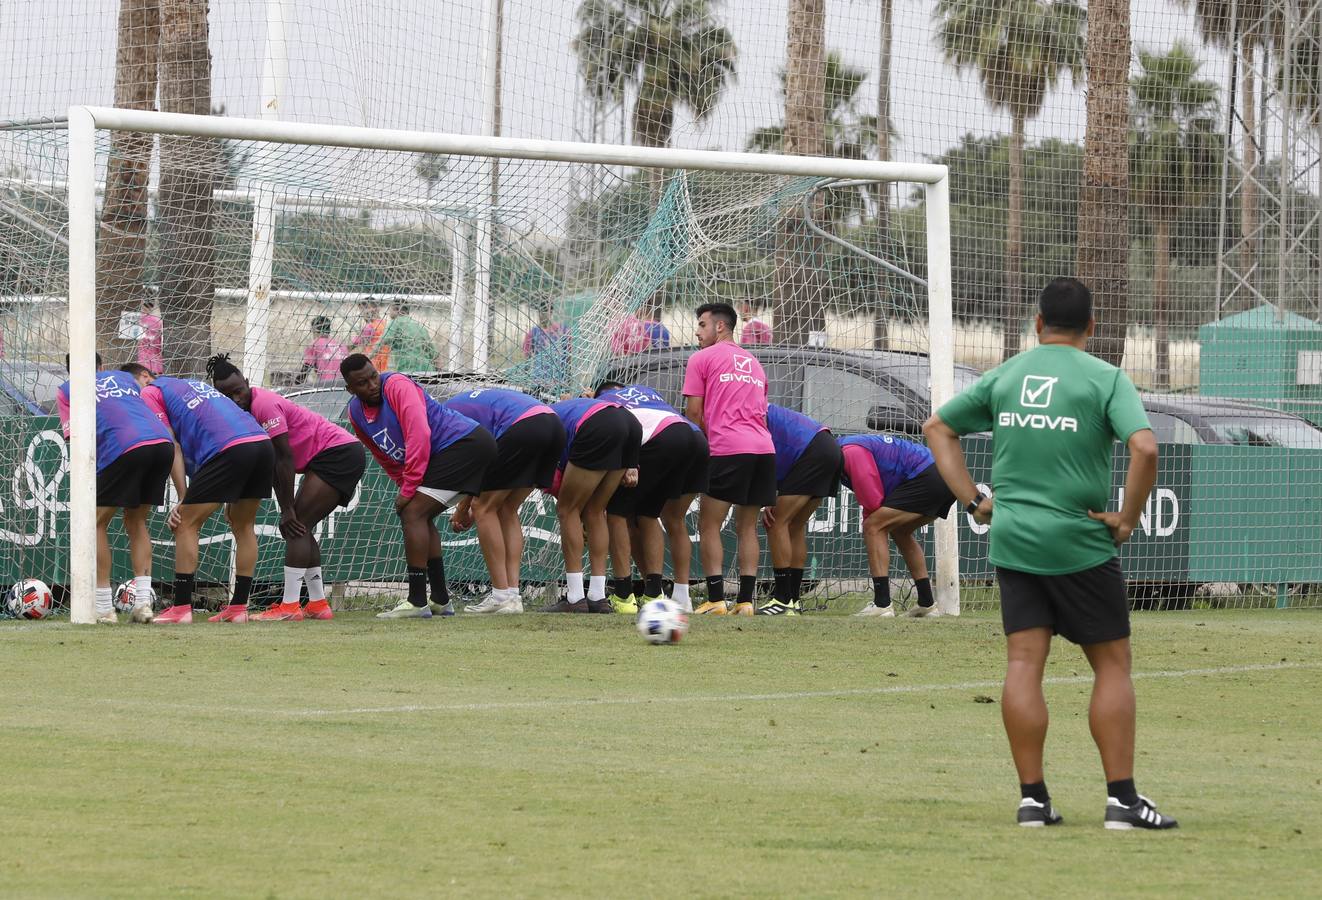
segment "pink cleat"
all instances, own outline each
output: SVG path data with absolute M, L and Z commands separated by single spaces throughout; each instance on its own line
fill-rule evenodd
M 310 601 L 303 610 L 302 618 L 306 620 L 330 620 L 334 618 L 333 612 L 327 600 L 322 599 Z
M 252 621 L 302 621 L 304 615 L 299 604 L 295 602 L 290 604 L 280 603 L 272 606 L 261 613 L 252 617 Z
M 247 605 L 228 605 L 221 608 L 220 612 L 216 615 L 208 618 L 207 622 L 222 622 L 245 623 L 248 621 Z
M 174 605 L 157 614 L 152 621 L 156 624 L 192 624 L 192 608 L 188 605 Z

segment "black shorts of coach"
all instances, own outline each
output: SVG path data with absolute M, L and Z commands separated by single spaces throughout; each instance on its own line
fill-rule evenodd
M 936 465 L 932 464 L 912 478 L 901 483 L 883 499 L 882 506 L 907 512 L 916 513 L 926 518 L 947 518 L 950 510 L 956 499 L 941 477 Z
M 122 454 L 113 462 L 96 474 L 96 506 L 133 509 L 143 505 L 160 506 L 164 503 L 166 486 L 174 460 L 175 446 L 170 440 L 134 448 Z
M 269 498 L 272 492 L 274 457 L 273 446 L 268 438 L 236 445 L 218 453 L 196 471 L 190 481 L 182 504 L 228 503 L 244 500 L 259 500 Z
M 485 428 L 478 426 L 472 431 L 438 452 L 433 452 L 420 486 L 435 490 L 476 496 L 481 492 L 485 473 L 497 455 L 496 441 Z
M 535 487 L 547 490 L 551 487 L 566 437 L 563 425 L 554 413 L 548 412 L 529 416 L 514 423 L 496 441 L 496 457 L 484 474 L 482 491 L 493 491 Z
M 310 460 L 306 469 L 306 474 L 314 474 L 337 492 L 340 498 L 339 506 L 348 506 L 364 474 L 366 465 L 366 453 L 361 443 L 346 444 L 325 449 Z
M 608 514 L 632 519 L 639 516 L 651 518 L 659 517 L 666 501 L 683 496 L 683 477 L 691 464 L 698 445 L 692 436 L 696 433 L 684 423 L 675 422 L 655 434 L 650 441 L 641 447 L 638 466 L 639 478 L 637 486 L 617 488 L 607 505 Z
M 805 496 L 815 498 L 834 496 L 838 493 L 843 465 L 843 452 L 830 431 L 821 431 L 813 438 L 793 465 L 783 481 L 777 485 L 778 496 Z
M 682 476 L 680 496 L 706 493 L 709 486 L 711 457 L 708 440 L 704 433 L 697 429 L 689 428 L 695 444 L 690 464 Z
M 1129 613 L 1123 574 L 1118 556 L 1098 566 L 1078 572 L 1058 575 L 1041 575 L 997 567 L 997 576 L 1001 597 L 1000 601 L 1004 631 L 1008 634 L 1032 628 L 1048 628 L 1075 644 L 1086 645 L 1127 638 L 1130 634 Z
M 642 434 L 641 426 L 637 419 L 623 407 L 606 407 L 597 411 L 578 427 L 570 451 L 568 462 L 582 469 L 596 471 L 610 471 L 638 466 Z
M 740 454 L 712 457 L 710 463 L 709 485 L 705 493 L 714 499 L 742 506 L 774 506 L 777 499 L 777 489 L 775 473 L 775 454 Z

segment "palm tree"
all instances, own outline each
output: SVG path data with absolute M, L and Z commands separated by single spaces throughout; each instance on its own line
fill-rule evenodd
M 1084 55 L 1084 10 L 1073 0 L 937 0 L 938 40 L 947 61 L 961 71 L 975 70 L 988 103 L 1009 113 L 1012 125 L 1009 158 L 1010 175 L 1006 247 L 1006 295 L 1007 311 L 1002 358 L 1010 356 L 1025 318 L 1023 274 L 1023 155 L 1026 121 L 1039 114 L 1048 91 L 1066 74 L 1079 81 Z
M 1139 52 L 1141 70 L 1131 81 L 1134 116 L 1130 142 L 1131 184 L 1136 198 L 1147 212 L 1153 231 L 1153 314 L 1156 343 L 1156 388 L 1163 390 L 1169 387 L 1170 373 L 1167 325 L 1170 295 L 1171 227 L 1181 211 L 1213 190 L 1219 177 L 1220 141 L 1217 131 L 1217 86 L 1213 81 L 1197 78 L 1201 63 L 1179 42 L 1164 54 Z
M 141 133 L 117 131 L 111 134 L 103 209 L 99 227 L 97 271 L 97 342 L 109 358 L 123 357 L 129 346 L 118 342 L 118 322 L 122 311 L 137 312 L 141 303 L 148 230 L 148 186 L 154 137 Z M 114 98 L 115 107 L 143 110 L 154 109 L 157 87 L 157 62 L 160 34 L 160 0 L 122 0 L 118 14 Z
M 211 353 L 211 316 L 214 297 L 213 192 L 218 176 L 219 155 L 214 139 L 162 135 L 160 142 L 161 167 L 158 206 L 159 210 L 161 307 L 165 324 L 164 365 L 171 374 L 200 373 L 204 359 Z M 211 113 L 211 68 L 206 0 L 161 0 L 160 97 L 162 111 L 207 115 Z
M 686 106 L 698 121 L 707 118 L 714 109 L 722 93 L 735 77 L 736 47 L 731 33 L 717 21 L 715 10 L 720 0 L 584 0 L 577 12 L 579 28 L 571 46 L 578 57 L 580 73 L 589 91 L 599 99 L 621 100 L 631 88 L 637 91 L 631 119 L 633 144 L 650 147 L 670 146 L 676 105 Z
M 1128 321 L 1129 289 L 1129 178 L 1127 149 L 1130 49 L 1129 0 L 1090 0 L 1087 49 L 1086 130 L 1078 213 L 1077 276 L 1092 288 L 1098 322 L 1092 347 L 1097 356 L 1118 367 L 1123 361 Z

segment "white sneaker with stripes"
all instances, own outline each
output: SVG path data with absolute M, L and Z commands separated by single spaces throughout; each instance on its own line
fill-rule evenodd
M 1109 830 L 1126 830 L 1137 829 L 1162 830 L 1178 828 L 1178 822 L 1173 818 L 1160 814 L 1149 799 L 1140 794 L 1138 803 L 1127 806 L 1114 797 L 1108 797 L 1104 820 L 1104 827 Z

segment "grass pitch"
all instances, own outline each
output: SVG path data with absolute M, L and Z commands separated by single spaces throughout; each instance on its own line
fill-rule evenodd
M 95 629 L 58 623 L 0 623 L 1 894 L 21 896 L 635 896 L 1069 895 L 1315 896 L 1322 848 L 1322 614 L 1257 611 L 1135 615 L 1135 643 L 1140 715 L 1138 787 L 1183 822 L 1177 833 L 1104 832 L 1104 784 L 1087 728 L 1088 669 L 1078 650 L 1059 642 L 1050 666 L 1048 780 L 1065 825 L 1045 830 L 1015 828 L 1016 780 L 1002 733 L 998 703 L 1003 644 L 995 618 L 857 621 L 839 617 L 699 621 L 680 647 L 646 647 L 625 617 L 538 616 L 383 622 L 347 615 L 329 623 Z

